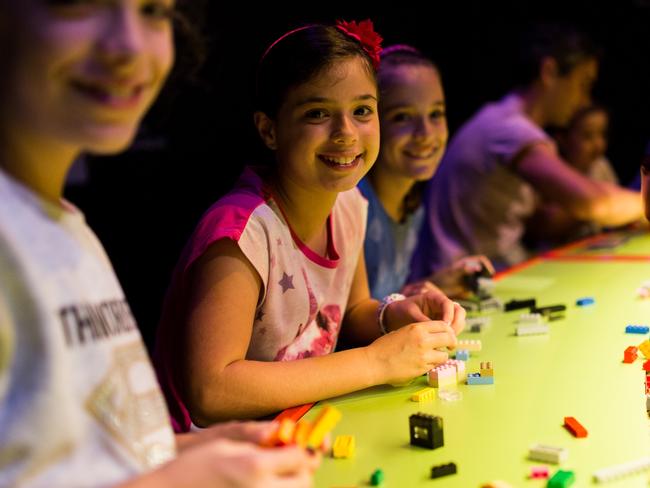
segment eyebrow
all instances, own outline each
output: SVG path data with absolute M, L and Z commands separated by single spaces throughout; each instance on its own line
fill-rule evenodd
M 383 112 L 388 112 L 393 110 L 407 107 L 411 106 L 410 104 L 406 103 L 398 104 L 400 103 L 383 108 Z M 438 108 L 441 106 L 446 106 L 446 101 L 444 100 L 437 100 L 439 101 L 435 101 L 432 105 L 432 108 Z
M 294 104 L 294 107 L 299 107 L 303 105 L 311 104 L 324 103 L 336 103 L 335 100 L 324 97 L 313 96 L 315 97 L 310 97 L 300 100 Z M 354 98 L 353 101 L 366 101 L 371 100 L 376 102 L 378 98 L 373 95 L 369 94 L 363 94 L 365 95 L 360 95 Z

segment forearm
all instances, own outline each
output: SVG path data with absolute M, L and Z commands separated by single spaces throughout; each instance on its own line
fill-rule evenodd
M 361 346 L 369 344 L 379 337 L 381 333 L 378 323 L 377 315 L 379 304 L 378 300 L 368 298 L 361 301 L 348 309 L 345 315 L 343 325 L 341 332 L 341 338 L 348 343 Z
M 605 188 L 606 197 L 604 203 L 598 206 L 594 221 L 604 226 L 618 226 L 630 223 L 643 218 L 643 204 L 642 199 L 639 193 L 618 187 L 612 184 L 602 183 Z
M 260 417 L 293 406 L 316 401 L 344 394 L 381 383 L 371 364 L 366 348 L 357 348 L 322 356 L 290 361 L 265 362 L 244 360 L 238 360 L 230 364 L 213 380 L 196 388 L 200 393 L 193 405 L 189 405 L 194 422 L 198 425 L 207 425 L 228 419 L 243 419 Z

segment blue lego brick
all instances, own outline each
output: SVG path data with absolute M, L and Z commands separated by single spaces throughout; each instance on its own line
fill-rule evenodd
M 469 351 L 461 349 L 460 349 L 456 351 L 455 358 L 457 360 L 468 361 L 470 356 L 470 355 Z
M 632 325 L 628 325 L 625 330 L 626 333 L 635 334 L 646 334 L 650 331 L 650 327 L 646 326 Z
M 585 297 L 577 300 L 576 303 L 577 306 L 585 306 L 594 304 L 595 302 L 594 298 L 590 297 Z
M 494 384 L 494 376 L 485 376 L 483 377 L 477 374 L 470 374 L 467 378 L 467 385 L 481 385 Z

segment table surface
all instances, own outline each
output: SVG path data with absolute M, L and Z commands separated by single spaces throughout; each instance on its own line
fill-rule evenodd
M 495 295 L 504 301 L 535 297 L 539 306 L 562 303 L 567 305 L 566 319 L 551 322 L 549 335 L 516 337 L 513 333 L 520 311 L 490 314 L 491 322 L 481 333 L 462 332 L 461 339 L 482 339 L 483 351 L 473 354 L 467 364 L 467 372 L 478 372 L 480 361 L 493 361 L 495 385 L 457 386 L 463 398 L 456 402 L 446 402 L 439 398 L 431 402 L 410 402 L 410 394 L 427 385 L 424 376 L 405 387 L 382 386 L 327 400 L 311 409 L 304 418 L 313 420 L 323 403 L 337 406 L 344 416 L 331 435 L 349 434 L 356 437 L 356 455 L 349 459 L 325 458 L 316 475 L 316 487 L 367 486 L 371 473 L 379 467 L 385 474 L 384 487 L 440 486 L 469 488 L 498 479 L 506 481 L 513 486 L 545 486 L 545 481 L 526 479 L 531 467 L 544 464 L 527 460 L 528 447 L 537 443 L 568 448 L 568 460 L 560 466 L 549 465 L 551 474 L 559 468 L 575 471 L 577 487 L 591 486 L 594 470 L 650 455 L 650 440 L 643 387 L 642 355 L 634 364 L 622 364 L 623 351 L 630 345 L 638 345 L 649 336 L 624 334 L 625 325 L 649 323 L 650 301 L 637 298 L 636 291 L 641 282 L 650 278 L 650 263 L 627 261 L 577 261 L 545 259 L 497 281 Z M 409 416 L 417 411 L 442 416 L 444 423 L 444 446 L 433 451 L 409 445 Z M 650 235 L 631 238 L 618 253 L 638 252 L 650 256 Z M 589 433 L 587 438 L 577 439 L 562 427 L 564 416 L 573 416 L 585 426 Z M 458 474 L 434 480 L 430 479 L 430 467 L 454 461 L 458 467 Z M 647 473 L 608 483 L 611 488 L 647 486 Z M 576 298 L 593 297 L 596 304 L 586 307 L 575 306 Z

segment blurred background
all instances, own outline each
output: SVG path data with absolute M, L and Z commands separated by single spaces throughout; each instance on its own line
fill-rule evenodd
M 592 96 L 610 111 L 609 157 L 623 185 L 634 182 L 650 131 L 650 0 L 570 1 L 436 1 L 418 2 L 388 1 L 371 3 L 304 2 L 303 8 L 277 3 L 256 8 L 246 2 L 234 6 L 210 0 L 201 27 L 208 42 L 208 57 L 196 78 L 171 85 L 165 98 L 151 113 L 132 149 L 116 158 L 85 158 L 72 174 L 65 194 L 83 210 L 89 223 L 106 247 L 147 343 L 151 347 L 162 300 L 177 258 L 201 214 L 231 187 L 244 166 L 266 157 L 252 126 L 253 93 L 256 63 L 268 44 L 292 28 L 309 22 L 372 19 L 378 32 L 385 38 L 384 44 L 407 43 L 419 48 L 435 60 L 441 69 L 446 96 L 450 135 L 485 102 L 499 98 L 512 88 L 515 76 L 513 63 L 520 34 L 537 21 L 568 21 L 592 36 L 603 52 L 599 78 Z

